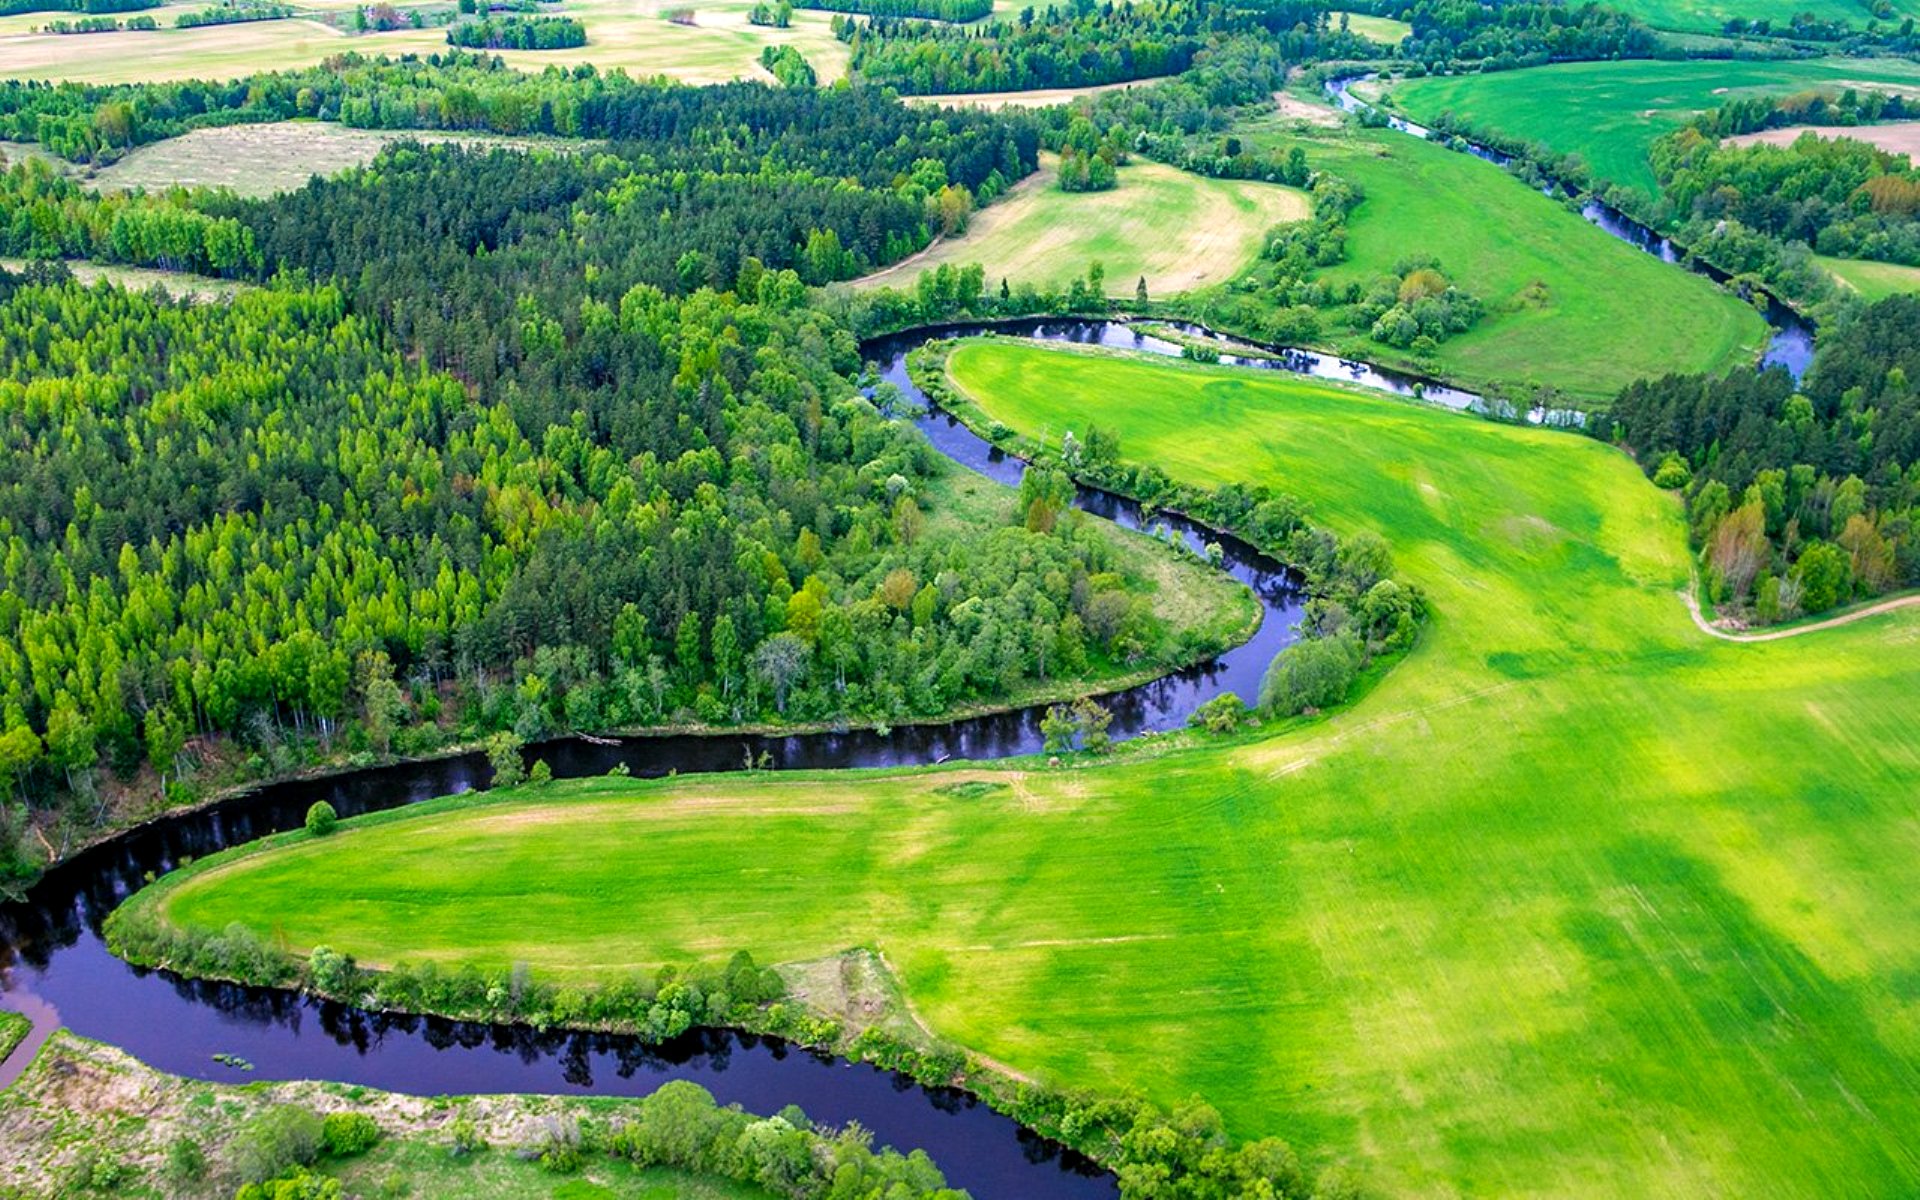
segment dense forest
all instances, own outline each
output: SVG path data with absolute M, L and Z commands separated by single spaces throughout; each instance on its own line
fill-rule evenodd
M 1896 296 L 1851 312 L 1822 334 L 1815 362 L 1798 390 L 1784 370 L 1739 370 L 1724 377 L 1674 376 L 1632 384 L 1592 430 L 1631 449 L 1659 485 L 1683 489 L 1709 597 L 1733 612 L 1767 622 L 1816 613 L 1853 600 L 1920 583 L 1920 393 L 1920 296 Z
M 1651 56 L 1660 44 L 1654 34 L 1625 13 L 1593 2 L 1577 5 L 1534 3 L 1481 4 L 1470 0 L 1415 0 L 1411 3 L 1385 5 L 1380 12 L 1409 22 L 1414 31 L 1397 50 L 1400 56 L 1431 72 L 1471 63 L 1480 71 L 1506 70 L 1558 61 Z
M 0 608 L 0 770 L 7 793 L 37 805 L 65 797 L 60 830 L 84 832 L 107 777 L 150 769 L 177 800 L 197 762 L 218 761 L 249 775 L 287 770 L 325 747 L 414 750 L 499 729 L 529 740 L 564 730 L 699 721 L 909 719 L 1009 697 L 1031 684 L 1189 657 L 1205 648 L 1176 642 L 1108 542 L 1066 516 L 1064 482 L 1038 472 L 1004 525 L 942 520 L 944 464 L 917 435 L 856 391 L 857 343 L 805 288 L 908 254 L 971 201 L 1032 169 L 1040 132 L 1025 117 L 924 113 L 868 93 L 660 87 L 596 109 L 595 121 L 626 135 L 601 153 L 528 153 L 400 143 L 364 168 L 269 200 L 210 193 L 98 198 L 33 163 L 0 180 L 7 250 L 171 262 L 282 283 L 221 306 L 194 307 L 68 282 L 56 268 L 5 280 L 0 309 L 0 437 L 23 450 L 0 463 L 0 523 L 9 583 Z
M 987 16 L 993 11 L 992 0 L 803 0 L 799 7 L 827 11 L 876 17 L 925 19 L 959 23 L 971 22 Z
M 1821 254 L 1920 264 L 1920 176 L 1906 155 L 1883 151 L 1864 141 L 1807 132 L 1789 146 L 1739 145 L 1715 141 L 1691 126 L 1658 141 L 1651 152 L 1656 176 L 1673 210 L 1686 217 L 1707 222 L 1731 220 L 1775 238 L 1806 243 Z

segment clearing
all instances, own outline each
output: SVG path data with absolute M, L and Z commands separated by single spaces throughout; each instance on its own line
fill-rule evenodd
M 1676 371 L 1709 371 L 1756 360 L 1767 336 L 1764 323 L 1751 307 L 1699 277 L 1662 262 L 1605 234 L 1560 204 L 1488 162 L 1389 130 L 1315 129 L 1281 112 L 1244 123 L 1234 131 L 1255 148 L 1283 153 L 1298 145 L 1312 165 L 1359 184 L 1366 198 L 1348 220 L 1347 261 L 1319 272 L 1328 282 L 1369 284 L 1412 253 L 1431 254 L 1457 284 L 1481 299 L 1486 311 L 1479 325 L 1442 343 L 1434 361 L 1443 372 L 1469 386 L 1549 380 L 1586 407 L 1603 406 L 1633 379 Z M 1418 368 L 1406 355 L 1347 328 L 1342 310 L 1329 310 L 1322 327 L 1343 354 Z
M 1007 107 L 1039 108 L 1067 104 L 1077 98 L 1153 85 L 1166 77 L 1151 77 L 1107 84 L 1070 88 L 1038 89 L 1034 90 L 914 96 L 904 98 L 908 103 L 957 108 L 997 109 Z
M 1869 301 L 1876 301 L 1890 295 L 1920 291 L 1920 267 L 1875 261 L 1846 259 L 1827 256 L 1816 256 L 1816 261 L 1844 285 L 1858 292 Z
M 1351 11 L 1333 10 L 1328 13 L 1329 21 L 1337 28 L 1343 19 L 1352 33 L 1384 46 L 1396 46 L 1413 32 L 1412 25 L 1404 21 Z
M 1423 122 L 1449 110 L 1474 126 L 1541 143 L 1563 153 L 1579 153 L 1599 177 L 1651 193 L 1656 189 L 1648 154 L 1654 140 L 1681 127 L 1698 113 L 1735 99 L 1786 94 L 1819 87 L 1836 93 L 1849 87 L 1889 90 L 1920 87 L 1920 65 L 1896 59 L 1865 60 L 1834 58 L 1788 61 L 1634 61 L 1574 63 L 1483 74 L 1393 81 L 1386 89 L 1399 109 Z
M 1614 6 L 1656 29 L 1701 33 L 1719 33 L 1729 19 L 1742 18 L 1750 22 L 1768 20 L 1779 30 L 1788 27 L 1796 15 L 1806 14 L 1822 22 L 1839 22 L 1861 29 L 1874 18 L 1868 7 L 1854 0 L 1620 0 Z M 1920 4 L 1912 0 L 1890 0 L 1888 17 L 1880 23 L 1898 25 L 1904 17 L 1920 16 Z
M 429 131 L 356 129 L 330 122 L 290 121 L 207 128 L 136 148 L 111 165 L 92 173 L 88 183 L 102 190 L 163 190 L 175 186 L 226 187 L 246 196 L 263 196 L 304 186 L 312 176 L 330 176 L 371 161 L 386 146 L 397 141 L 448 142 L 526 150 L 539 149 L 577 150 L 598 144 L 579 140 L 520 138 Z
M 856 288 L 886 285 L 909 290 L 921 272 L 944 263 L 984 265 L 990 287 L 1003 278 L 1040 285 L 1059 284 L 1084 275 L 1092 262 L 1102 263 L 1111 295 L 1132 297 L 1138 278 L 1145 277 L 1151 296 L 1162 297 L 1232 278 L 1258 254 L 1265 234 L 1274 225 L 1306 217 L 1311 212 L 1305 194 L 1297 190 L 1263 182 L 1209 179 L 1138 158 L 1118 171 L 1118 187 L 1104 192 L 1066 193 L 1055 187 L 1057 159 L 1044 155 L 1041 170 L 1003 198 L 974 214 L 965 236 L 940 240 L 918 255 L 853 283 Z
M 1920 120 L 1848 127 L 1802 125 L 1778 128 L 1736 136 L 1726 140 L 1735 145 L 1763 144 L 1777 146 L 1790 146 L 1807 132 L 1826 139 L 1843 138 L 1865 142 L 1892 153 L 1910 155 L 1920 154 Z
M 1920 970 L 1920 732 L 1907 717 L 1920 654 L 1920 613 L 1910 608 L 1808 636 L 1746 646 L 1703 636 L 1676 595 L 1690 574 L 1681 508 L 1617 451 L 1577 436 L 1499 425 L 1289 377 L 1057 350 L 999 339 L 962 346 L 949 369 L 990 414 L 1029 435 L 1092 415 L 1119 434 L 1123 455 L 1196 483 L 1266 482 L 1297 492 L 1335 529 L 1379 529 L 1436 612 L 1410 657 L 1349 710 L 1276 728 L 1265 739 L 1074 770 L 996 767 L 1011 788 L 956 796 L 942 771 L 583 782 L 360 823 L 158 889 L 174 917 L 220 927 L 235 919 L 299 947 L 322 941 L 376 963 L 403 956 L 586 973 L 748 949 L 764 961 L 803 959 L 866 944 L 896 964 L 916 1010 L 936 1032 L 1051 1082 L 1213 1101 L 1237 1135 L 1280 1134 L 1321 1160 L 1357 1162 L 1371 1191 L 1395 1196 L 1899 1196 L 1920 1189 L 1920 1005 L 1908 983 Z

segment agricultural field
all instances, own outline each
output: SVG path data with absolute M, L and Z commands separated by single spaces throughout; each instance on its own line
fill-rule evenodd
M 1067 104 L 1078 98 L 1151 85 L 1160 80 L 1150 78 L 1074 88 L 1060 88 L 918 96 L 907 98 L 909 103 L 943 107 L 993 109 L 1010 108 L 1039 108 Z
M 244 76 L 260 71 L 307 66 L 349 50 L 365 54 L 439 53 L 447 49 L 443 27 L 348 35 L 318 20 L 296 18 L 179 30 L 170 27 L 175 14 L 205 6 L 191 3 L 154 10 L 162 29 L 65 36 L 31 32 L 46 23 L 46 14 L 0 19 L 0 76 L 108 83 Z M 576 17 L 586 25 L 589 41 L 583 48 L 547 51 L 499 51 L 507 62 L 526 70 L 585 62 L 639 76 L 663 75 L 690 83 L 721 82 L 737 78 L 766 78 L 757 58 L 767 44 L 793 44 L 810 60 L 823 83 L 844 75 L 848 53 L 829 28 L 831 13 L 795 11 L 790 29 L 780 30 L 748 23 L 749 0 L 568 0 L 554 11 Z M 692 25 L 670 21 L 668 12 L 691 9 Z
M 1818 263 L 1843 284 L 1870 302 L 1895 294 L 1920 291 L 1920 268 L 1893 263 L 1817 256 Z
M 136 148 L 114 163 L 91 173 L 88 183 L 104 191 L 146 190 L 159 192 L 174 186 L 229 188 L 242 195 L 263 196 L 304 186 L 315 175 L 326 177 L 371 161 L 384 147 L 398 141 L 449 142 L 520 149 L 546 148 L 573 149 L 591 146 L 590 142 L 420 131 L 354 129 L 331 122 L 293 121 L 207 128 Z
M 216 864 L 160 891 L 172 918 L 219 927 L 236 920 L 298 948 L 324 942 L 374 963 L 426 958 L 583 975 L 746 948 L 767 962 L 871 944 L 899 966 L 917 1011 L 940 1033 L 1048 1081 L 1216 1102 L 1237 1136 L 1274 1133 L 1360 1167 L 1382 1195 L 1898 1195 L 1920 1182 L 1910 1145 L 1920 1130 L 1920 1011 L 1900 981 L 1920 967 L 1912 796 L 1920 782 L 1920 742 L 1901 713 L 1920 654 L 1920 618 L 1911 611 L 1760 645 L 1713 642 L 1694 627 L 1678 595 L 1689 572 L 1679 506 L 1616 450 L 1571 436 L 1495 425 L 1306 381 L 989 341 L 954 354 L 952 377 L 993 416 L 1028 434 L 1091 417 L 1118 431 L 1124 452 L 1192 483 L 1281 482 L 1337 530 L 1379 529 L 1436 612 L 1412 656 L 1350 710 L 1275 731 L 1267 739 L 1064 772 L 1033 764 L 910 773 L 553 784 L 548 791 L 450 802 Z
M 1560 153 L 1579 153 L 1598 177 L 1652 193 L 1656 186 L 1647 154 L 1653 142 L 1705 110 L 1737 98 L 1788 93 L 1815 88 L 1839 91 L 1849 87 L 1907 91 L 1920 90 L 1920 66 L 1897 59 L 1821 59 L 1784 62 L 1730 61 L 1643 61 L 1564 64 L 1491 74 L 1400 80 L 1384 87 L 1397 108 L 1420 121 L 1450 111 L 1475 126 L 1542 143 Z
M 1725 292 L 1617 241 L 1493 165 L 1392 131 L 1319 127 L 1284 111 L 1241 126 L 1236 132 L 1251 145 L 1268 151 L 1304 147 L 1311 165 L 1358 183 L 1367 198 L 1349 220 L 1346 262 L 1320 272 L 1327 281 L 1370 283 L 1412 252 L 1432 254 L 1453 281 L 1482 300 L 1487 314 L 1476 327 L 1442 343 L 1435 361 L 1449 376 L 1468 382 L 1548 380 L 1588 405 L 1604 405 L 1620 387 L 1640 376 L 1715 369 L 1758 358 L 1766 327 L 1753 310 Z M 1328 335 L 1369 359 L 1394 352 L 1343 329 Z
M 974 215 L 964 236 L 941 240 L 922 253 L 859 281 L 855 286 L 910 287 L 921 272 L 944 263 L 984 265 L 990 286 L 1003 278 L 1045 286 L 1085 275 L 1092 262 L 1103 264 L 1110 293 L 1130 297 L 1143 276 L 1152 295 L 1165 296 L 1224 281 L 1242 269 L 1258 254 L 1264 234 L 1275 224 L 1306 218 L 1310 210 L 1304 192 L 1263 182 L 1208 179 L 1143 159 L 1121 169 L 1117 188 L 1102 192 L 1066 193 L 1055 186 L 1055 161 L 1048 156 L 1039 171 L 1001 200 Z
M 1787 147 L 1809 132 L 1823 138 L 1844 138 L 1866 142 L 1890 153 L 1911 155 L 1920 154 L 1920 122 L 1908 121 L 1849 127 L 1821 126 L 1794 126 L 1765 130 L 1726 139 L 1732 144 L 1741 145 L 1761 144 Z
M 1654 29 L 1717 34 L 1729 19 L 1740 18 L 1750 21 L 1770 20 L 1777 28 L 1786 28 L 1796 15 L 1807 14 L 1822 22 L 1842 22 L 1861 29 L 1872 19 L 1867 6 L 1850 0 L 1667 0 L 1622 0 L 1613 6 L 1636 17 Z M 1882 24 L 1898 24 L 1902 18 L 1920 16 L 1920 7 L 1911 0 L 1893 0 L 1891 16 Z

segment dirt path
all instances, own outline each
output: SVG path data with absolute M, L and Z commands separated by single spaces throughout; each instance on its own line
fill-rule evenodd
M 1733 642 L 1769 642 L 1848 624 L 1888 612 L 1920 604 L 1920 593 L 1909 594 L 1884 600 L 1832 618 L 1790 628 L 1759 633 L 1734 632 L 1719 627 L 1707 621 L 1692 590 L 1679 593 L 1696 625 L 1710 636 Z

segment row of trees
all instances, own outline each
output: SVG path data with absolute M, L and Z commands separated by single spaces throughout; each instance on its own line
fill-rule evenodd
M 1710 598 L 1739 614 L 1766 621 L 1791 619 L 1920 581 L 1920 394 L 1910 381 L 1920 375 L 1920 296 L 1896 296 L 1851 313 L 1824 331 L 1814 365 L 1798 390 L 1784 371 L 1738 370 L 1722 378 L 1671 377 L 1630 386 L 1590 428 L 1632 450 L 1659 485 L 1682 489 Z
M 993 10 L 992 0 L 803 0 L 800 6 L 804 8 L 873 17 L 926 19 L 957 23 L 976 21 L 991 14 Z
M 552 50 L 582 47 L 587 43 L 586 27 L 579 20 L 567 17 L 507 15 L 457 23 L 449 27 L 446 36 L 448 45 L 476 49 Z

